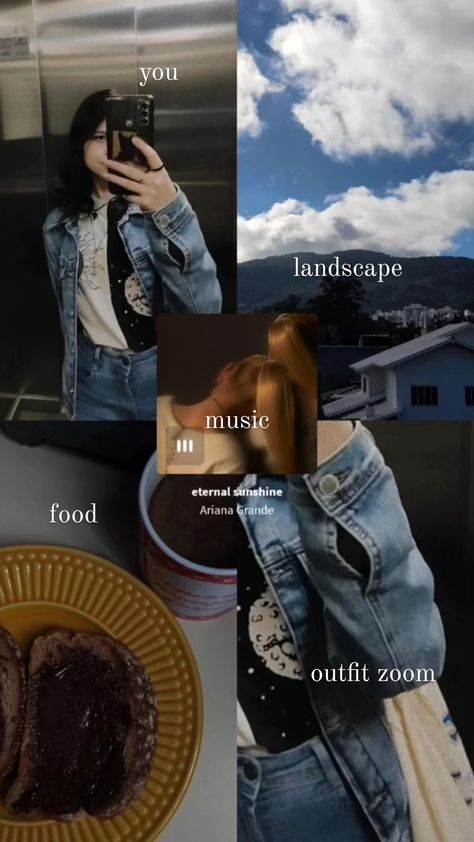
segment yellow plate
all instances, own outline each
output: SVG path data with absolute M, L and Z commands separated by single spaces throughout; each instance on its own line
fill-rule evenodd
M 0 624 L 9 631 L 26 651 L 36 636 L 53 627 L 62 626 L 73 630 L 107 633 L 125 643 L 141 661 L 151 679 L 156 694 L 158 710 L 158 744 L 153 766 L 146 786 L 131 807 L 118 817 L 104 821 L 89 818 L 74 822 L 29 820 L 9 815 L 2 800 L 0 804 L 0 842 L 154 842 L 177 809 L 190 782 L 198 756 L 202 735 L 203 710 L 201 687 L 194 658 L 184 634 L 173 615 L 155 594 L 134 577 L 108 561 L 80 550 L 53 546 L 32 545 L 0 548 Z

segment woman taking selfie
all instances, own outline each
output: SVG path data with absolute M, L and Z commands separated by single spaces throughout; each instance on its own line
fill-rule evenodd
M 143 420 L 155 418 L 156 404 L 156 340 L 154 316 L 157 312 L 220 312 L 221 296 L 214 262 L 208 252 L 196 216 L 183 192 L 173 183 L 156 151 L 138 137 L 132 141 L 147 162 L 147 169 L 107 159 L 105 110 L 107 97 L 114 91 L 103 90 L 89 96 L 79 107 L 72 121 L 66 154 L 60 168 L 61 184 L 56 206 L 46 219 L 43 234 L 50 275 L 58 303 L 64 346 L 62 385 L 65 408 L 71 420 Z M 124 196 L 115 196 L 110 189 L 111 183 L 124 191 Z

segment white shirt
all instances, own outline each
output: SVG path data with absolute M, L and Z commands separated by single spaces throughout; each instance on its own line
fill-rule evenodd
M 174 415 L 172 408 L 173 398 L 168 395 L 158 397 L 157 408 L 158 455 L 158 473 L 163 474 L 221 474 L 245 473 L 246 468 L 244 456 L 238 443 L 231 434 L 210 432 L 183 427 Z M 186 453 L 178 451 L 178 442 L 193 442 L 193 454 Z
M 78 281 L 77 298 L 78 316 L 86 335 L 93 344 L 123 350 L 128 349 L 128 344 L 118 322 L 112 303 L 107 261 L 107 212 L 108 204 L 95 199 L 96 218 L 79 216 L 79 247 L 83 258 L 84 266 Z

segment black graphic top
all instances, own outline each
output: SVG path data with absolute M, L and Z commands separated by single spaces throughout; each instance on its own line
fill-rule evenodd
M 239 558 L 238 577 L 238 699 L 240 707 L 251 729 L 252 743 L 265 748 L 272 753 L 277 753 L 301 744 L 318 733 L 319 727 L 311 705 L 309 693 L 288 627 L 274 596 L 250 548 Z
M 108 270 L 112 303 L 118 322 L 126 340 L 128 348 L 134 351 L 142 351 L 156 344 L 156 337 L 151 308 L 145 291 L 141 282 L 137 276 L 125 249 L 117 224 L 123 214 L 123 203 L 120 199 L 109 202 L 108 209 L 107 266 Z

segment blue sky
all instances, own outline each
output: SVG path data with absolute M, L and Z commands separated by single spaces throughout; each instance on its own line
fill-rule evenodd
M 351 247 L 352 241 L 338 241 L 333 222 L 355 224 L 354 245 L 401 254 L 452 254 L 474 257 L 474 132 L 474 113 L 469 112 L 472 95 L 463 67 L 450 77 L 450 68 L 438 80 L 430 78 L 431 60 L 442 41 L 449 52 L 446 33 L 458 48 L 470 12 L 471 0 L 447 26 L 435 18 L 416 58 L 407 46 L 407 58 L 400 62 L 396 47 L 383 43 L 387 32 L 372 18 L 362 19 L 353 14 L 350 31 L 342 24 L 339 9 L 353 8 L 353 0 L 284 0 L 288 9 L 278 0 L 239 0 L 239 43 L 246 56 L 247 68 L 239 77 L 239 96 L 249 89 L 248 100 L 240 107 L 241 125 L 238 168 L 241 259 L 299 250 L 307 243 L 319 251 Z M 327 126 L 342 113 L 341 102 L 354 104 L 346 138 L 339 138 L 337 129 L 328 131 Z M 397 2 L 400 14 L 406 16 L 410 0 L 371 0 L 378 6 Z M 394 119 L 394 132 L 378 131 L 377 117 L 371 118 L 372 111 L 381 115 L 381 124 Z M 253 67 L 264 80 L 252 90 Z M 374 41 L 378 50 L 365 64 L 365 56 Z M 322 71 L 330 78 L 325 88 L 318 89 Z M 302 109 L 300 121 L 291 113 L 294 105 Z M 319 114 L 321 103 L 330 105 L 321 121 Z M 366 188 L 364 195 L 352 194 L 353 188 Z M 335 38 L 335 61 L 328 45 Z M 380 86 L 372 83 L 380 69 Z M 338 54 L 336 38 L 344 46 Z M 295 207 L 288 205 L 290 198 L 299 204 Z M 415 38 L 425 38 L 421 28 Z M 360 113 L 366 122 L 359 128 Z

